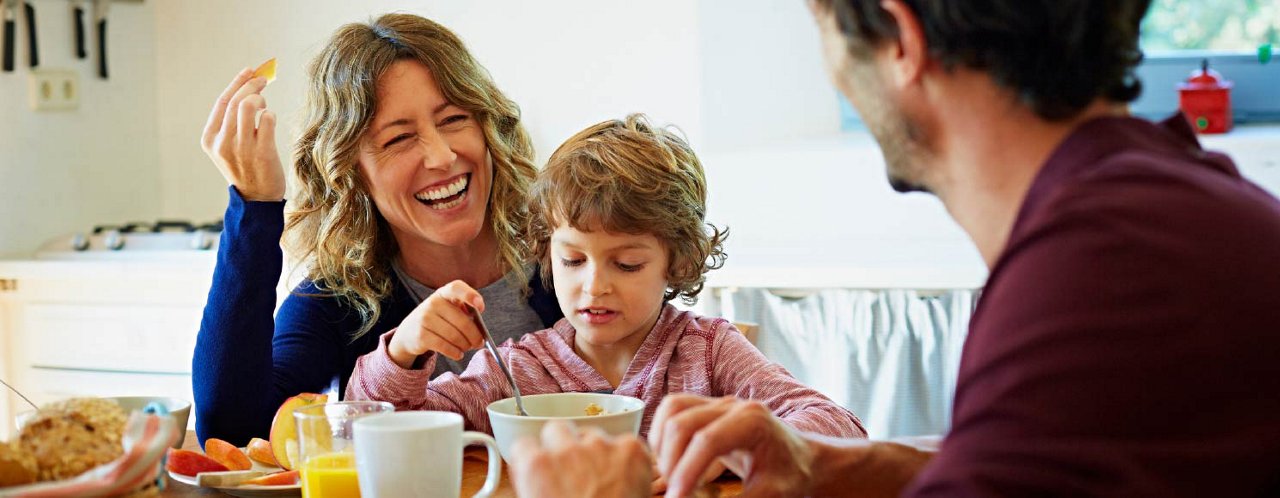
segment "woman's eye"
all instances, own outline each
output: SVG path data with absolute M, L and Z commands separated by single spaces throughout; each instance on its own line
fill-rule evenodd
M 459 123 L 467 120 L 467 116 L 460 114 L 446 117 L 442 122 L 440 126 L 447 126 L 453 124 Z
M 617 263 L 618 268 L 625 272 L 633 272 L 638 271 L 644 267 L 643 263 L 631 265 L 633 264 Z
M 563 266 L 570 267 L 575 267 L 579 266 L 583 263 L 582 259 L 561 258 L 561 262 Z
M 411 138 L 411 134 L 402 134 L 393 138 L 384 144 L 384 148 L 390 147 L 407 139 Z

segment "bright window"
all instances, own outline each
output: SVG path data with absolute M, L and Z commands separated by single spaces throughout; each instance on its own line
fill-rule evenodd
M 1184 50 L 1205 50 L 1243 52 L 1253 52 L 1262 44 L 1280 42 L 1277 38 L 1280 30 L 1280 0 L 1155 0 L 1144 22 L 1141 41 L 1144 49 L 1151 53 Z
M 1280 0 L 1154 0 L 1143 23 L 1141 41 L 1146 59 L 1137 71 L 1144 84 L 1143 96 L 1132 107 L 1137 114 L 1155 118 L 1167 116 L 1176 110 L 1178 101 L 1177 84 L 1183 81 L 1207 59 L 1212 67 L 1233 83 L 1232 106 L 1237 122 L 1280 120 L 1280 61 L 1274 60 L 1280 57 Z

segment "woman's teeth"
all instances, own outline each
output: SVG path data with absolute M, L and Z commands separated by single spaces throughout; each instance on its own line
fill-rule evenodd
M 428 203 L 429 207 L 430 207 L 436 210 L 445 210 L 450 209 L 457 206 L 462 203 L 463 199 L 465 196 L 465 191 L 463 194 L 459 194 L 456 199 L 451 200 L 447 202 Z
M 424 192 L 417 194 L 415 198 L 432 208 L 438 210 L 446 210 L 458 206 L 463 200 L 467 191 L 470 175 L 468 174 L 460 177 L 453 182 L 447 185 L 430 189 Z

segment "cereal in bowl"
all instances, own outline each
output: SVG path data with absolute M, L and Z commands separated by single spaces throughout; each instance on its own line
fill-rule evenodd
M 35 459 L 38 469 L 38 479 L 42 481 L 63 479 L 76 476 L 94 467 L 112 461 L 123 453 L 121 437 L 128 416 L 121 407 L 113 401 L 99 398 L 74 398 L 47 405 L 41 409 L 25 424 L 17 441 L 19 450 Z
M 30 455 L 20 450 L 16 445 L 0 442 L 0 488 L 10 486 L 20 485 L 35 482 L 37 475 L 37 467 L 35 459 Z

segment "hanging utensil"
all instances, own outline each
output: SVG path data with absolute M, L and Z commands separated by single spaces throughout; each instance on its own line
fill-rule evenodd
M 14 71 L 15 36 L 16 26 L 15 24 L 17 16 L 17 0 L 0 0 L 0 11 L 2 11 L 3 23 L 3 36 L 4 42 L 2 67 L 4 72 L 10 72 Z
M 500 369 L 511 385 L 519 416 L 529 416 L 524 407 L 518 385 L 506 362 L 499 353 L 496 344 L 483 321 L 478 310 L 469 304 L 466 305 L 473 318 L 473 320 L 483 334 L 485 346 L 496 361 Z
M 110 0 L 93 0 L 94 18 L 97 29 L 97 41 L 99 69 L 98 73 L 101 78 L 108 79 L 108 72 L 106 42 L 107 30 L 107 15 L 110 5 Z
M 12 391 L 19 397 L 28 403 L 34 410 L 39 410 L 38 406 L 29 399 L 15 388 L 4 381 L 0 378 L 0 383 Z
M 35 10 L 31 2 L 27 1 L 24 4 L 24 15 L 26 22 L 26 26 L 28 37 L 29 67 L 34 68 L 39 65 L 36 24 L 36 19 Z
M 73 7 L 73 17 L 75 37 L 75 54 L 78 59 L 83 59 L 87 58 L 85 23 L 85 15 L 86 11 L 84 4 L 81 0 L 71 0 Z

